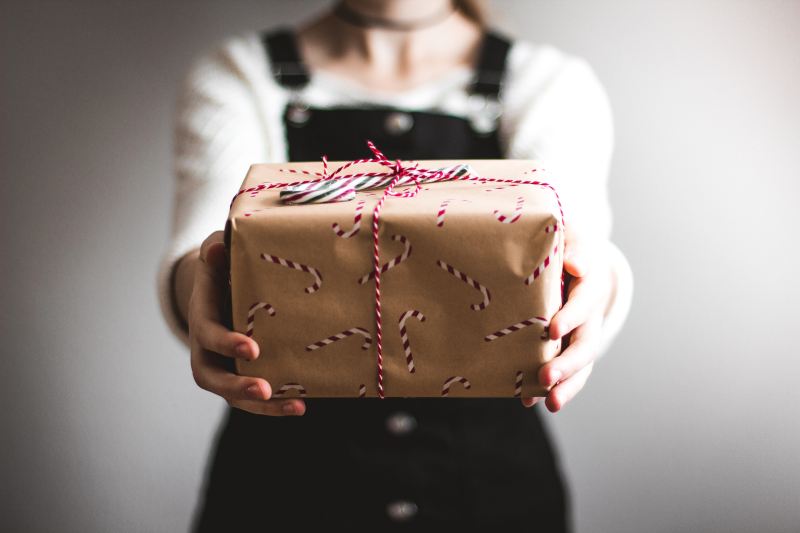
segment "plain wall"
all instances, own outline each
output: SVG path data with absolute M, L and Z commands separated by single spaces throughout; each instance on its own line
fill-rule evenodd
M 616 241 L 626 253 L 636 274 L 635 303 L 627 325 L 576 401 L 549 420 L 572 486 L 578 532 L 797 532 L 800 528 L 800 354 L 797 346 L 800 201 L 800 2 L 773 0 L 598 0 L 546 1 L 491 2 L 497 24 L 517 36 L 554 45 L 589 59 L 609 92 L 615 115 L 617 138 L 611 185 Z M 188 526 L 224 402 L 193 385 L 185 350 L 168 332 L 156 306 L 155 267 L 167 239 L 171 202 L 171 115 L 178 82 L 190 60 L 228 34 L 300 20 L 323 2 L 245 1 L 3 1 L 0 8 L 0 184 L 2 252 L 0 294 L 0 529 L 11 531 L 183 531 Z

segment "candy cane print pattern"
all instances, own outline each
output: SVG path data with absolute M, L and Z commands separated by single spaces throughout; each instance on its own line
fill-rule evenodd
M 401 242 L 405 247 L 404 251 L 398 256 L 387 262 L 381 267 L 380 272 L 384 273 L 389 270 L 408 259 L 412 251 L 412 248 L 409 240 L 404 235 L 392 235 L 392 240 Z M 375 277 L 375 272 L 373 270 L 363 276 L 357 282 L 362 285 L 367 283 L 367 282 Z
M 485 309 L 489 304 L 491 300 L 491 295 L 487 287 L 478 282 L 447 263 L 437 259 L 437 265 L 444 270 L 448 272 L 465 283 L 480 291 L 483 296 L 483 301 L 477 304 L 471 304 L 471 308 L 476 311 Z
M 337 341 L 344 339 L 355 334 L 361 335 L 366 339 L 362 345 L 362 350 L 367 350 L 370 346 L 372 342 L 372 336 L 366 329 L 359 327 L 354 327 L 331 336 L 306 346 L 305 350 L 310 351 L 318 349 Z
M 548 321 L 542 317 L 537 316 L 517 323 L 492 333 L 483 338 L 485 342 L 490 342 L 524 328 L 537 324 L 542 324 L 544 332 L 541 338 L 546 340 L 548 337 Z
M 510 187 L 515 187 L 519 185 L 520 184 L 509 184 L 507 185 L 503 185 L 489 188 L 484 190 L 484 192 L 493 192 L 499 190 L 503 190 Z
M 557 232 L 559 227 L 557 222 L 552 224 L 545 227 L 545 233 L 553 233 Z
M 513 223 L 520 219 L 522 213 L 522 209 L 524 202 L 524 197 L 521 196 L 517 198 L 516 206 L 511 216 L 507 216 L 502 214 L 497 210 L 493 211 L 495 216 L 499 222 L 508 224 Z
M 471 383 L 465 378 L 461 376 L 454 376 L 449 378 L 444 382 L 441 393 L 442 397 L 447 397 L 449 394 L 451 385 L 457 382 L 461 383 L 468 391 L 471 387 Z
M 380 232 L 379 220 L 383 205 L 388 197 L 413 197 L 420 191 L 422 183 L 429 183 L 456 180 L 483 186 L 489 185 L 514 184 L 538 186 L 549 189 L 555 197 L 561 216 L 561 231 L 564 227 L 564 216 L 562 203 L 555 188 L 547 182 L 530 179 L 525 180 L 483 177 L 470 175 L 457 175 L 456 168 L 444 170 L 432 170 L 419 167 L 418 161 L 406 165 L 400 160 L 390 161 L 371 141 L 367 141 L 368 148 L 372 151 L 373 157 L 347 162 L 331 172 L 327 171 L 327 159 L 323 158 L 323 173 L 291 169 L 281 169 L 283 171 L 307 175 L 315 178 L 286 183 L 262 183 L 239 190 L 230 201 L 232 207 L 238 197 L 249 193 L 254 196 L 263 191 L 280 188 L 285 190 L 280 199 L 290 203 L 297 200 L 317 202 L 321 200 L 340 201 L 345 196 L 355 198 L 355 183 L 365 177 L 378 178 L 375 183 L 367 181 L 359 183 L 361 189 L 371 186 L 385 188 L 373 210 L 372 227 L 375 312 L 377 389 L 379 398 L 383 398 L 382 335 L 381 299 L 380 284 L 381 273 L 379 236 Z M 340 193 L 332 196 L 326 195 L 306 194 L 306 190 L 290 191 L 291 187 L 315 183 L 327 182 L 333 180 L 337 181 L 329 188 Z M 345 170 L 364 163 L 376 163 L 386 167 L 384 172 L 358 173 L 344 174 Z M 400 193 L 394 191 L 395 187 L 413 184 L 413 190 Z M 537 172 L 537 169 L 532 169 L 525 174 Z M 298 199 L 292 195 L 299 195 Z
M 522 371 L 517 371 L 515 379 L 515 383 L 514 396 L 518 398 L 521 397 L 522 385 L 524 374 Z
M 247 211 L 243 213 L 245 217 L 249 217 L 256 213 L 265 211 L 278 208 L 273 206 L 274 207 L 266 207 Z
M 320 289 L 322 281 L 321 273 L 315 268 L 286 259 L 263 253 L 260 255 L 263 260 L 286 267 L 309 273 L 314 277 L 314 283 L 310 286 L 305 288 L 305 292 L 310 294 L 315 292 Z
M 264 302 L 256 302 L 250 306 L 247 316 L 247 321 L 245 334 L 249 337 L 253 337 L 254 327 L 255 315 L 257 311 L 261 309 L 265 309 L 269 316 L 274 316 L 276 312 L 273 306 L 268 303 Z
M 412 351 L 411 349 L 406 327 L 405 325 L 407 320 L 411 317 L 417 318 L 420 322 L 424 322 L 426 319 L 424 315 L 418 310 L 408 310 L 401 315 L 398 322 L 401 340 L 406 357 L 408 371 L 411 373 L 415 373 L 415 368 Z
M 306 397 L 307 393 L 306 389 L 298 383 L 286 383 L 280 387 L 278 391 L 274 393 L 273 397 L 283 397 L 288 391 L 293 390 L 297 390 L 300 397 Z
M 448 198 L 443 200 L 441 204 L 437 213 L 437 227 L 443 227 L 444 223 L 444 220 L 447 208 L 450 202 L 457 201 L 466 203 L 470 203 L 470 201 L 465 199 L 458 199 Z
M 354 222 L 352 228 L 346 232 L 335 221 L 332 225 L 332 229 L 337 236 L 344 238 L 348 238 L 352 237 L 358 233 L 360 229 L 362 214 L 361 212 L 365 204 L 365 200 L 360 200 L 357 204 L 355 210 Z
M 364 384 L 360 384 L 359 389 L 359 398 L 365 398 L 366 396 L 366 385 Z
M 558 251 L 558 246 L 557 243 L 551 254 L 547 255 L 541 264 L 538 265 L 532 272 L 524 281 L 524 285 L 529 285 L 538 278 L 551 263 L 551 257 L 556 255 Z

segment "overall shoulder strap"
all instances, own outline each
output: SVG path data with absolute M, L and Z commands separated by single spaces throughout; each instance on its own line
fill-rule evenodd
M 508 39 L 494 31 L 486 31 L 476 67 L 475 80 L 470 89 L 470 93 L 490 97 L 497 98 L 502 86 L 506 68 L 506 60 L 511 44 Z
M 262 33 L 262 42 L 272 65 L 272 72 L 277 84 L 289 89 L 298 89 L 306 85 L 309 81 L 309 74 L 300 56 L 294 32 L 286 27 Z

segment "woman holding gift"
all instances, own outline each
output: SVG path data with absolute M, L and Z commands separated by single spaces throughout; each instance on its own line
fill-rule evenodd
M 511 41 L 485 28 L 474 2 L 443 0 L 347 0 L 298 30 L 276 30 L 233 38 L 195 64 L 182 88 L 176 130 L 177 193 L 173 242 L 161 265 L 160 288 L 164 313 L 174 332 L 190 346 L 193 375 L 199 386 L 225 398 L 231 407 L 217 444 L 196 529 L 202 531 L 289 527 L 304 529 L 325 526 L 377 531 L 401 528 L 569 530 L 568 499 L 553 450 L 536 410 L 522 409 L 517 399 L 388 399 L 365 402 L 347 399 L 272 399 L 272 385 L 263 379 L 238 376 L 230 370 L 232 358 L 255 359 L 262 353 L 251 337 L 229 330 L 222 320 L 227 269 L 219 226 L 250 163 L 317 160 L 324 154 L 334 161 L 369 157 L 363 140 L 370 139 L 391 158 L 414 159 L 508 158 L 545 160 L 569 211 L 565 268 L 570 275 L 567 302 L 551 322 L 550 337 L 570 339 L 564 353 L 541 368 L 539 380 L 551 389 L 544 402 L 550 411 L 558 411 L 579 392 L 628 312 L 632 280 L 626 260 L 609 240 L 611 220 L 606 187 L 612 144 L 612 124 L 606 96 L 588 64 L 549 47 Z M 530 408 L 538 399 L 523 398 L 522 404 Z

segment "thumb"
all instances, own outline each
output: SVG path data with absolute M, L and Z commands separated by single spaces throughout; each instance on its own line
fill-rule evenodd
M 585 245 L 579 240 L 573 240 L 567 242 L 565 250 L 564 263 L 564 267 L 568 273 L 576 277 L 583 277 L 588 273 L 590 266 L 590 253 Z
M 222 271 L 227 269 L 227 260 L 225 251 L 225 247 L 223 243 L 214 243 L 209 245 L 206 252 L 205 262 L 216 271 Z
M 202 243 L 199 254 L 200 260 L 207 264 L 214 270 L 218 272 L 227 269 L 227 261 L 225 251 L 225 246 L 223 240 L 223 231 L 218 231 L 213 233 Z

